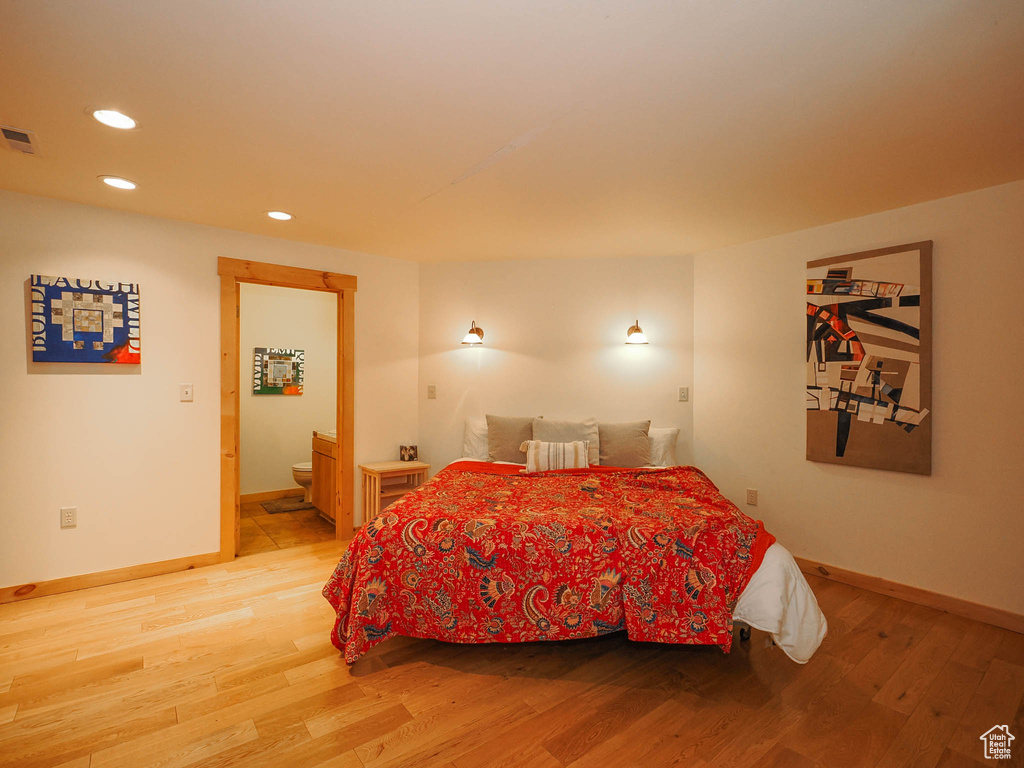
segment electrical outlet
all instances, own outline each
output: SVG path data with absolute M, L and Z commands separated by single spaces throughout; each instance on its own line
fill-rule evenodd
M 746 504 L 752 506 L 758 506 L 758 489 L 746 489 Z
M 70 507 L 64 507 L 60 508 L 60 527 L 63 529 L 77 527 L 77 514 L 78 510 L 77 506 L 72 506 Z
M 194 392 L 192 383 L 183 383 L 179 384 L 180 402 L 193 402 L 194 397 L 193 392 Z
M 436 385 L 427 385 L 427 399 L 436 399 L 437 396 L 436 391 Z
M 680 386 L 678 389 L 678 400 L 681 402 L 689 402 L 689 392 L 688 387 Z

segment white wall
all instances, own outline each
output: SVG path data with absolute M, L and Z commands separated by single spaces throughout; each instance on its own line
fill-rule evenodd
M 684 464 L 691 459 L 692 414 L 690 404 L 678 402 L 678 387 L 692 384 L 692 259 L 685 258 L 545 260 L 431 264 L 421 265 L 420 288 L 419 456 L 437 470 L 461 455 L 464 420 L 487 413 L 566 419 L 595 417 L 602 421 L 652 420 L 654 426 L 682 428 L 677 453 Z M 461 341 L 473 320 L 486 331 L 483 347 L 462 347 Z M 651 344 L 645 346 L 626 346 L 626 330 L 638 319 Z M 437 400 L 426 400 L 426 386 L 437 386 Z
M 242 283 L 240 289 L 240 493 L 250 494 L 298 487 L 292 476 L 291 464 L 311 461 L 311 434 L 313 430 L 333 430 L 336 418 L 337 296 L 333 293 Z M 304 351 L 304 381 L 302 395 L 258 395 L 253 393 L 254 347 L 296 348 Z
M 418 267 L 412 263 L 0 191 L 0 359 L 5 361 L 3 397 L 0 401 L 0 462 L 3 480 L 0 498 L 0 587 L 217 551 L 219 544 L 219 282 L 216 263 L 218 255 L 356 274 L 355 462 L 391 458 L 400 443 L 416 442 L 417 405 Z M 29 362 L 25 282 L 32 273 L 119 279 L 141 283 L 142 369 L 125 366 L 42 365 Z M 78 529 L 59 530 L 58 507 L 79 505 Z M 178 403 L 178 383 L 195 384 L 195 403 Z
M 218 255 L 357 274 L 356 303 L 356 463 L 394 458 L 400 443 L 419 443 L 421 457 L 438 467 L 460 455 L 464 418 L 489 412 L 614 420 L 652 418 L 657 426 L 681 426 L 680 460 L 701 465 L 729 497 L 742 502 L 744 488 L 759 488 L 762 504 L 752 511 L 797 555 L 1024 614 L 1024 508 L 1015 485 L 1024 461 L 1024 417 L 1015 396 L 1024 374 L 1020 321 L 1020 256 L 1024 235 L 1024 181 L 697 256 L 667 259 L 522 261 L 421 265 L 0 191 L 0 355 L 8 364 L 0 416 L 3 494 L 0 498 L 0 587 L 215 551 L 218 545 Z M 812 463 L 804 460 L 804 269 L 807 260 L 924 239 L 934 239 L 934 472 L 927 477 Z M 141 283 L 143 363 L 139 372 L 124 366 L 42 366 L 29 363 L 24 282 L 31 273 L 122 279 Z M 652 344 L 634 349 L 623 344 L 626 328 L 638 316 Z M 486 330 L 485 347 L 471 350 L 458 344 L 473 319 Z M 59 531 L 58 507 L 80 505 L 79 529 Z M 177 403 L 178 382 L 194 382 L 196 402 Z M 692 385 L 692 407 L 675 400 L 678 385 Z M 427 384 L 438 386 L 438 400 L 425 399 Z
M 1021 254 L 1024 241 L 1024 181 L 695 256 L 695 459 L 730 498 L 741 501 L 745 488 L 760 489 L 760 507 L 740 507 L 764 519 L 769 529 L 798 556 L 1024 614 L 1024 504 L 1017 481 L 1024 466 L 1024 416 L 1018 392 L 1024 380 L 1024 344 L 1021 333 Z M 805 461 L 805 326 L 803 285 L 807 260 L 929 239 L 934 241 L 933 475 L 920 476 Z

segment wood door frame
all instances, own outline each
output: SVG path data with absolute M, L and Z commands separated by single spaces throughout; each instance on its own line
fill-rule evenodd
M 334 510 L 337 539 L 352 539 L 354 531 L 354 352 L 354 295 L 357 288 L 357 276 L 252 261 L 218 257 L 218 270 L 221 280 L 220 295 L 221 407 L 220 562 L 233 561 L 239 548 L 240 440 L 240 359 L 239 316 L 240 282 L 331 292 L 337 295 L 337 370 L 336 425 L 338 448 Z

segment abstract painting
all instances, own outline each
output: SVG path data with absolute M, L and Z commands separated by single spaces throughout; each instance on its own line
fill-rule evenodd
M 139 284 L 89 279 L 30 275 L 30 290 L 32 320 L 31 341 L 33 362 L 75 362 L 141 364 L 141 347 L 139 293 Z
M 807 369 L 807 460 L 922 474 L 931 474 L 931 268 L 932 242 L 927 241 L 808 262 L 806 287 Z
M 253 394 L 270 394 L 303 395 L 304 350 L 285 348 L 254 348 Z

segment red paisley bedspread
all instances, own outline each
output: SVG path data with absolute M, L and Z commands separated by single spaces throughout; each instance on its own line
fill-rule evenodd
M 331 640 L 350 664 L 374 645 L 396 634 L 460 643 L 517 642 L 589 637 L 625 629 L 632 640 L 731 647 L 733 606 L 774 538 L 727 500 L 701 471 L 691 466 L 657 470 L 596 468 L 523 475 L 516 466 L 460 461 L 386 509 L 358 532 L 322 592 L 338 614 Z

